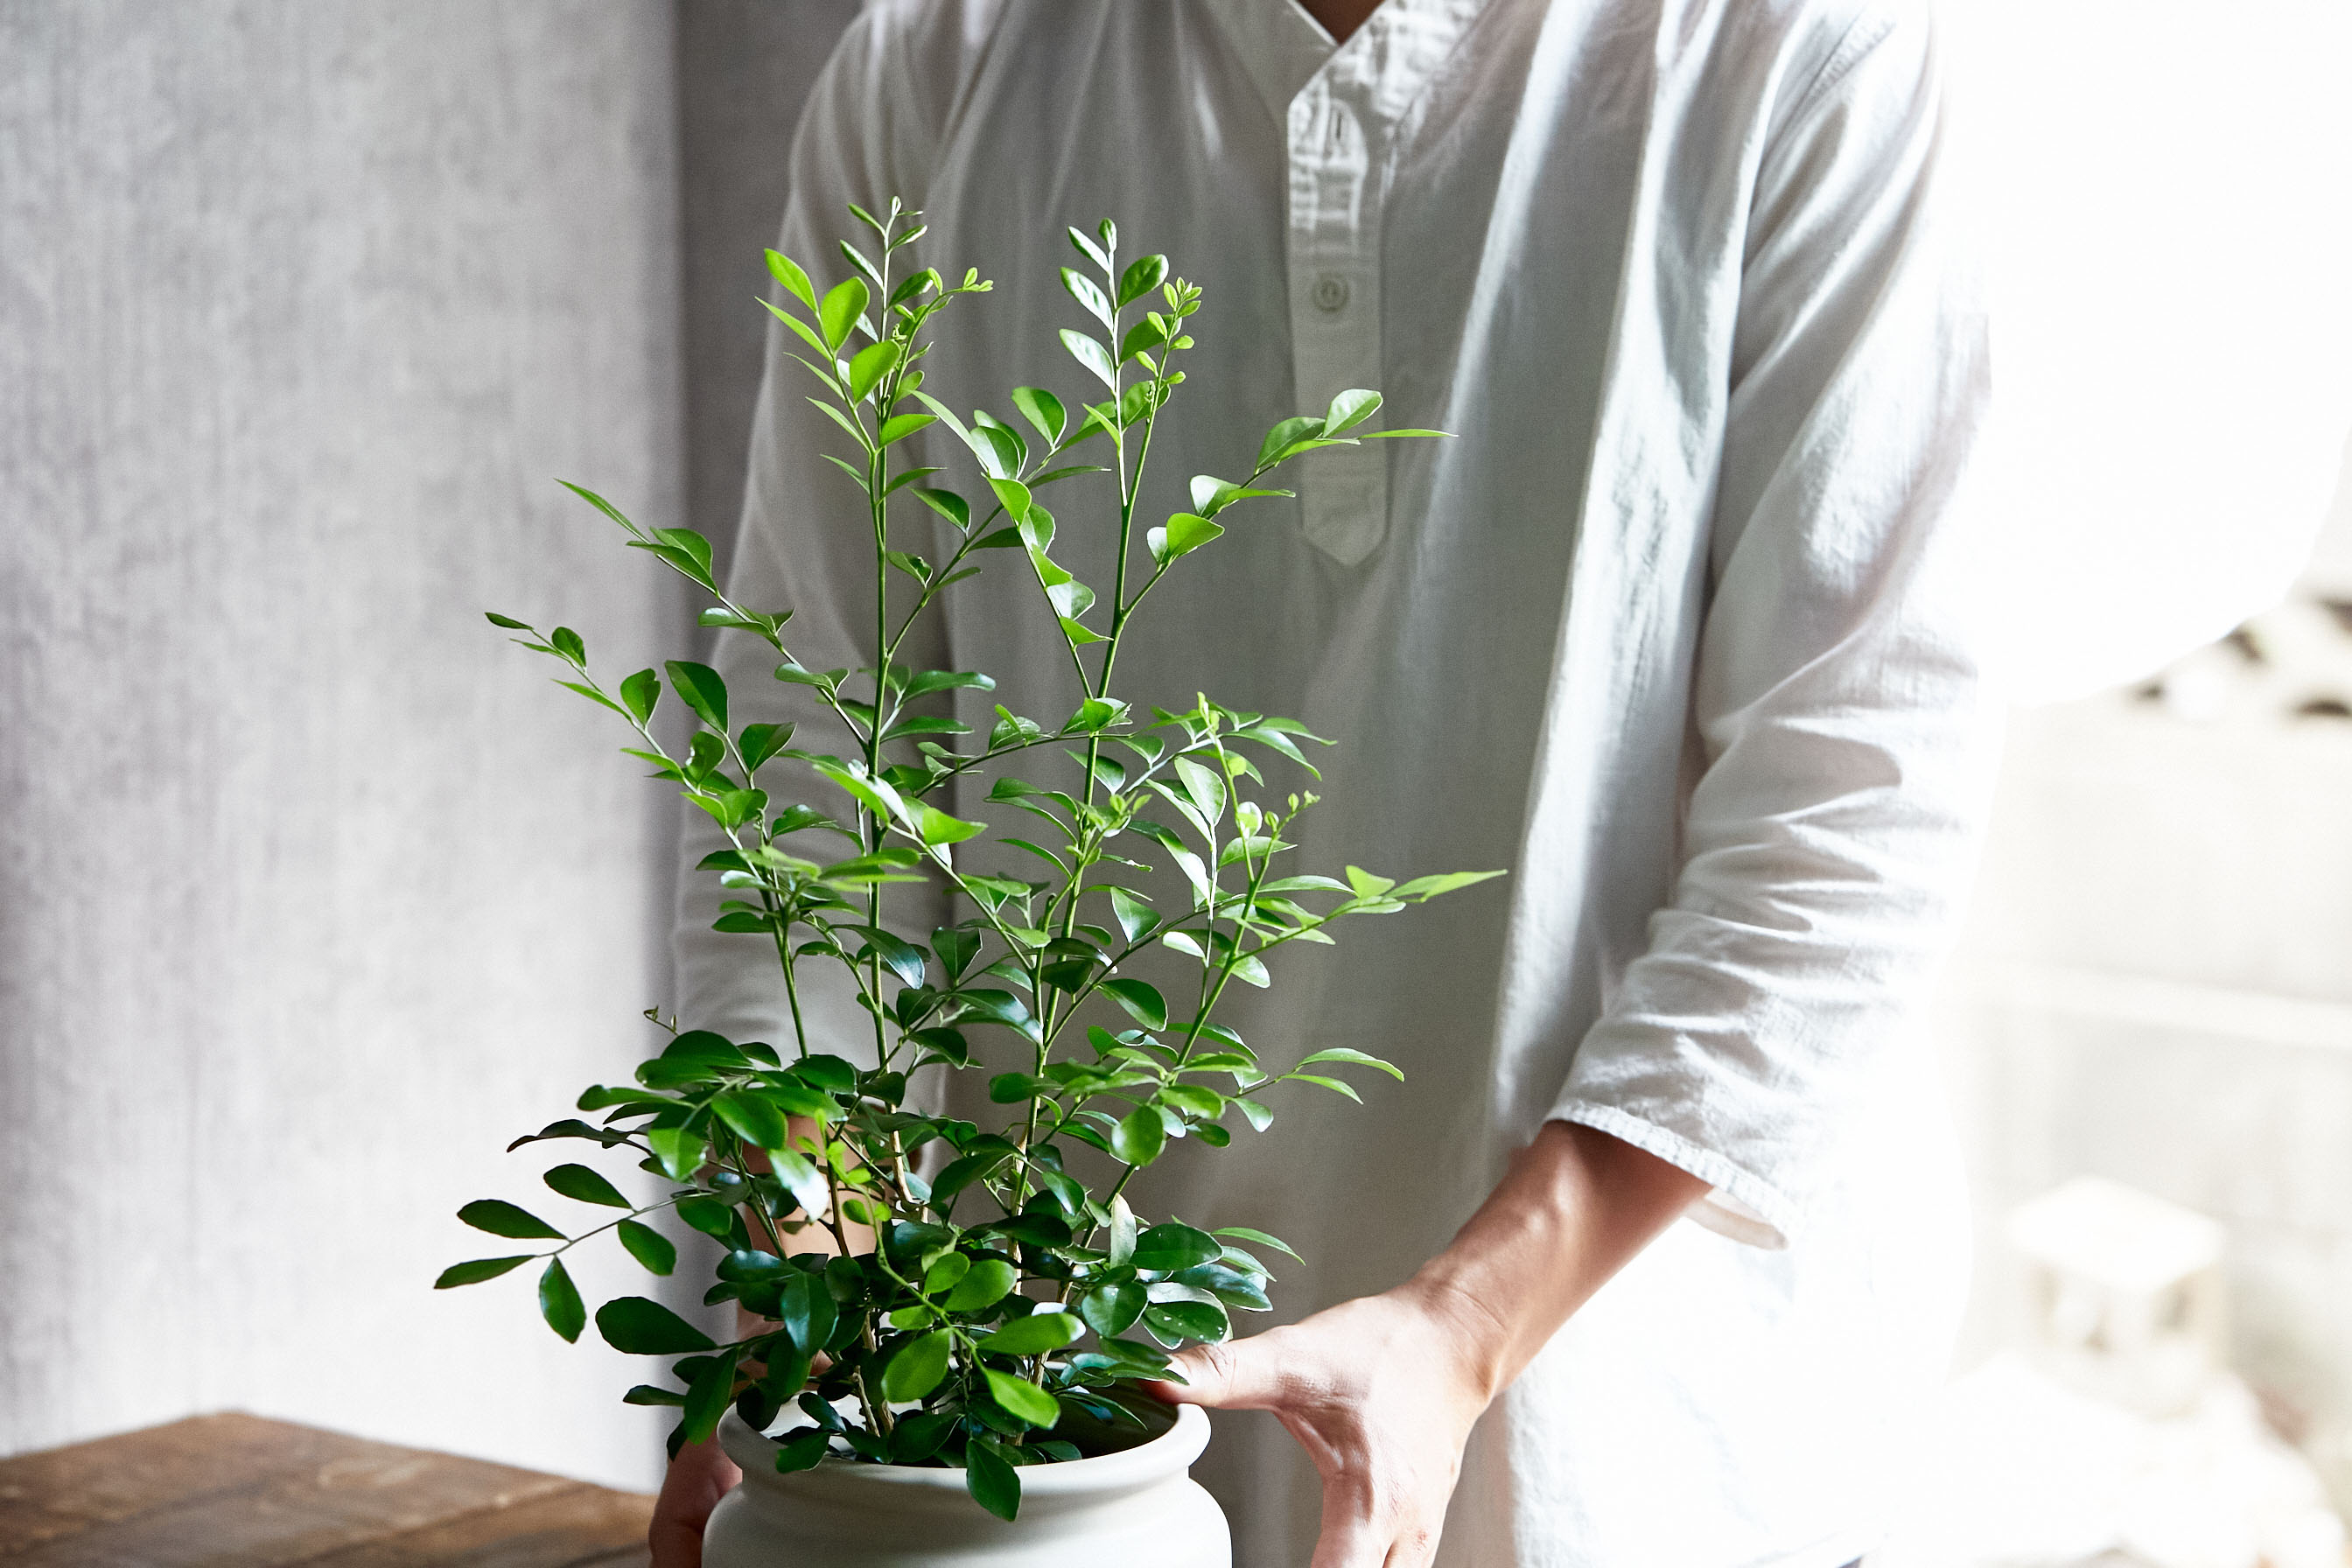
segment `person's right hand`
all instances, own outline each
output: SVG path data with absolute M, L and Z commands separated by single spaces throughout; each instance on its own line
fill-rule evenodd
M 648 1534 L 652 1568 L 701 1568 L 703 1530 L 719 1500 L 740 1480 L 740 1471 L 715 1440 L 685 1447 L 669 1467 L 657 1500 Z

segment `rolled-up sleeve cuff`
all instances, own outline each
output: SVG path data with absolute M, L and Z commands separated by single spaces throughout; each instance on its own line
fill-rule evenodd
M 1547 1119 L 1588 1126 L 1629 1143 L 1710 1184 L 1713 1190 L 1690 1208 L 1686 1217 L 1735 1241 L 1771 1251 L 1785 1248 L 1796 1220 L 1796 1205 L 1778 1188 L 1739 1167 L 1722 1155 L 1662 1126 L 1615 1107 L 1570 1095 L 1557 1102 Z

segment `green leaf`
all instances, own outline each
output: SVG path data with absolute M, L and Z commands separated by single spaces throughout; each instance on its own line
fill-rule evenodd
M 1084 333 L 1066 328 L 1059 331 L 1060 339 L 1075 359 L 1108 386 L 1116 387 L 1118 377 L 1109 353 L 1101 342 Z
M 1242 499 L 1291 496 L 1294 492 L 1283 489 L 1245 488 L 1210 475 L 1194 475 L 1189 484 L 1194 511 L 1204 517 L 1213 517 L 1226 507 Z
M 837 353 L 866 309 L 870 297 L 866 284 L 860 279 L 851 278 L 829 291 L 818 308 L 819 322 L 829 352 Z
M 688 1181 L 703 1163 L 707 1145 L 701 1135 L 683 1128 L 657 1128 L 646 1132 L 646 1138 L 664 1173 L 676 1181 Z
M 949 1310 L 958 1312 L 979 1312 L 989 1309 L 1010 1294 L 1017 1283 L 1017 1274 L 1012 1264 L 999 1258 L 984 1258 L 978 1260 L 941 1303 Z
M 1058 443 L 1067 425 L 1067 412 L 1055 395 L 1043 388 L 1021 387 L 1013 390 L 1012 400 L 1017 411 L 1050 443 Z
M 516 1205 L 500 1200 L 484 1199 L 468 1203 L 457 1211 L 457 1217 L 468 1226 L 504 1237 L 523 1239 L 539 1238 L 565 1239 L 564 1234 Z
M 1192 513 L 1178 513 L 1171 515 L 1165 527 L 1148 530 L 1147 543 L 1156 562 L 1163 565 L 1220 537 L 1225 531 L 1221 525 Z
M 1080 230 L 1073 226 L 1066 230 L 1074 247 L 1097 268 L 1108 274 L 1110 269 L 1110 262 L 1104 250 Z
M 1167 1027 L 1167 1005 L 1160 992 L 1147 982 L 1129 977 L 1118 977 L 1103 981 L 1099 988 L 1108 994 L 1139 1024 L 1148 1029 L 1159 1030 Z
M 887 447 L 915 434 L 936 422 L 936 416 L 926 414 L 901 414 L 885 420 L 878 428 L 876 443 L 877 447 Z
M 635 1205 L 604 1176 L 590 1167 L 575 1163 L 566 1163 L 546 1172 L 542 1179 L 550 1188 L 561 1194 L 583 1202 L 627 1209 Z
M 793 1342 L 803 1353 L 814 1357 L 830 1339 L 837 1324 L 837 1306 L 821 1277 L 798 1272 L 785 1280 L 781 1290 L 777 1318 Z
M 1143 940 L 1159 923 L 1158 918 L 1137 895 L 1124 888 L 1114 885 L 1108 889 L 1116 919 L 1128 942 L 1133 943 Z
M 667 668 L 673 689 L 702 722 L 714 731 L 723 734 L 728 729 L 728 693 L 724 681 L 714 669 L 701 664 L 685 661 L 667 661 Z
M 732 1401 L 735 1372 L 741 1352 L 740 1347 L 730 1346 L 697 1372 L 688 1388 L 682 1421 L 686 1442 L 707 1442 Z
M 859 352 L 851 361 L 849 368 L 849 388 L 853 401 L 864 401 L 898 360 L 901 350 L 898 341 L 885 338 Z
M 1129 1280 L 1114 1285 L 1099 1287 L 1083 1296 L 1078 1302 L 1080 1317 L 1106 1341 L 1128 1331 L 1138 1321 L 1149 1301 L 1145 1287 L 1139 1281 Z
M 971 527 L 970 505 L 961 495 L 944 489 L 919 487 L 912 492 L 936 511 L 947 519 L 961 531 Z
M 1148 317 L 1134 323 L 1120 340 L 1118 345 L 1118 358 L 1122 364 L 1157 347 L 1166 341 L 1167 332 L 1163 323 Z M 1121 414 L 1123 420 L 1130 416 L 1124 398 L 1137 397 L 1135 416 L 1139 416 L 1142 409 L 1137 387 L 1130 387 L 1123 396 Z M 1144 388 L 1143 395 L 1149 395 L 1149 383 L 1139 383 L 1138 386 Z
M 1282 420 L 1269 429 L 1262 445 L 1255 467 L 1261 470 L 1271 465 L 1280 454 L 1297 441 L 1311 438 L 1320 434 L 1323 423 L 1320 419 L 1303 416 Z
M 719 1118 L 744 1141 L 763 1150 L 783 1148 L 788 1141 L 784 1115 L 765 1099 L 736 1090 L 719 1095 L 712 1102 L 712 1109 Z
M 1123 307 L 1160 286 L 1167 275 L 1168 266 L 1165 256 L 1154 254 L 1143 257 L 1131 263 L 1121 274 L 1118 288 L 1118 303 Z
M 1139 1270 L 1169 1273 L 1214 1260 L 1223 1254 L 1223 1245 L 1208 1233 L 1175 1221 L 1150 1226 L 1138 1237 L 1132 1263 Z
M 991 1438 L 974 1437 L 967 1444 L 965 1454 L 967 1492 L 987 1511 L 1010 1523 L 1017 1519 L 1021 1500 L 1021 1485 L 1018 1473 L 1003 1446 Z
M 1243 1226 L 1221 1227 L 1213 1233 L 1217 1237 L 1243 1240 L 1266 1247 L 1303 1262 L 1298 1254 L 1286 1244 L 1270 1234 Z
M 1328 437 L 1339 435 L 1367 418 L 1382 405 L 1380 393 L 1365 389 L 1351 389 L 1339 393 L 1331 401 L 1323 422 L 1322 435 Z
M 1342 1080 L 1323 1076 L 1296 1072 L 1284 1075 L 1283 1081 L 1306 1082 L 1328 1089 L 1360 1104 L 1361 1099 L 1358 1091 L 1350 1085 Z
M 1477 872 L 1458 872 L 1440 874 L 1413 879 L 1395 887 L 1390 896 L 1399 899 L 1423 900 L 1507 875 L 1501 870 Z
M 912 804 L 910 814 L 914 819 L 913 826 L 925 845 L 933 847 L 958 843 L 974 837 L 986 830 L 984 824 L 955 818 L 925 802 L 918 801 Z
M 925 1272 L 920 1287 L 921 1293 L 927 1297 L 935 1297 L 950 1290 L 971 1269 L 973 1261 L 967 1254 L 951 1252 L 936 1259 Z
M 1392 879 L 1378 876 L 1351 865 L 1344 868 L 1347 878 L 1357 897 L 1364 899 L 1374 899 L 1389 892 L 1395 885 Z
M 1139 1237 L 1138 1221 L 1123 1196 L 1113 1195 L 1110 1204 L 1111 1217 L 1108 1248 L 1108 1259 L 1110 1266 L 1116 1268 L 1131 1265 Z
M 1039 1355 L 1065 1347 L 1082 1337 L 1085 1328 L 1078 1319 L 1065 1311 L 1045 1310 L 1013 1320 L 979 1342 L 979 1348 L 985 1352 L 1019 1356 Z
M 788 744 L 794 731 L 794 726 L 790 723 L 756 723 L 745 726 L 738 742 L 738 750 L 748 767 L 756 770 Z
M 779 1439 L 774 1468 L 781 1474 L 790 1474 L 814 1468 L 830 1454 L 831 1433 L 821 1426 L 803 1428 Z
M 1453 433 L 1440 430 L 1421 428 L 1400 428 L 1375 432 L 1365 432 L 1358 438 L 1365 440 L 1396 438 L 1453 438 Z
M 647 721 L 656 707 L 661 691 L 661 683 L 655 671 L 648 668 L 625 678 L 619 686 L 620 695 L 630 715 L 641 725 Z
M 1189 1341 L 1213 1342 L 1223 1341 L 1230 1332 L 1230 1321 L 1222 1305 L 1189 1300 L 1153 1304 L 1146 1309 L 1143 1320 L 1157 1338 L 1171 1345 Z
M 884 1396 L 895 1402 L 918 1401 L 930 1393 L 944 1379 L 949 1369 L 953 1335 L 941 1329 L 909 1341 L 893 1355 L 881 1375 Z
M 532 629 L 527 623 L 493 612 L 485 612 L 486 617 L 491 624 L 501 628 L 529 631 Z
M 1325 1062 L 1340 1062 L 1371 1067 L 1401 1081 L 1404 1076 L 1400 1068 L 1386 1061 L 1356 1050 L 1345 1047 L 1330 1047 L 1317 1051 L 1302 1058 L 1297 1065 L 1301 1068 Z
M 676 1247 L 665 1237 L 636 1220 L 624 1219 L 615 1227 L 620 1243 L 640 1265 L 656 1276 L 667 1276 L 673 1271 L 677 1259 Z
M 454 1265 L 443 1271 L 436 1280 L 435 1289 L 446 1289 L 486 1281 L 502 1275 L 532 1259 L 533 1255 L 517 1255 L 509 1257 L 478 1259 Z
M 732 1237 L 736 1216 L 735 1210 L 723 1201 L 711 1197 L 697 1195 L 680 1199 L 675 1206 L 678 1216 L 694 1228 L 719 1239 L 726 1240 Z
M 585 1322 L 585 1310 L 579 1293 L 560 1258 L 551 1258 L 540 1279 L 538 1291 L 540 1309 L 549 1326 L 568 1342 L 576 1342 Z
M 1139 1107 L 1117 1123 L 1110 1134 L 1111 1152 L 1119 1159 L 1134 1166 L 1147 1165 L 1156 1159 L 1163 1150 L 1166 1140 L 1166 1127 L 1158 1110 L 1150 1105 Z
M 1059 274 L 1065 288 L 1082 307 L 1108 328 L 1114 324 L 1114 309 L 1098 284 L 1074 268 L 1061 268 Z
M 1029 489 L 1017 480 L 1007 478 L 991 477 L 988 482 L 1007 513 L 1017 523 L 1029 515 L 1033 504 Z
M 1060 1406 L 1055 1397 L 1037 1385 L 993 1369 L 983 1369 L 983 1374 L 992 1396 L 1007 1413 L 1033 1426 L 1043 1428 L 1054 1426 L 1060 1418 Z
M 814 312 L 819 308 L 817 299 L 805 271 L 793 260 L 773 248 L 765 252 L 771 274 L 795 298 Z
M 635 1406 L 682 1406 L 686 1402 L 686 1396 L 678 1392 L 647 1384 L 639 1384 L 633 1387 L 623 1395 L 622 1403 Z
M 714 1349 L 713 1340 L 657 1302 L 640 1297 L 621 1297 L 606 1302 L 594 1315 L 600 1335 L 614 1348 L 625 1353 L 667 1355 L 694 1353 Z

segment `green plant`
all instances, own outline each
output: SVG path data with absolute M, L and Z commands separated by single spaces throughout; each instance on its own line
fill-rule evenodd
M 708 542 L 688 530 L 642 528 L 592 491 L 570 487 L 714 601 L 702 624 L 762 640 L 837 727 L 839 752 L 809 747 L 788 723 L 736 723 L 725 683 L 706 665 L 670 661 L 667 684 L 696 721 L 682 753 L 664 747 L 652 723 L 665 683 L 651 668 L 602 685 L 578 633 L 490 616 L 524 647 L 568 667 L 562 683 L 630 723 L 638 756 L 720 826 L 730 844 L 701 862 L 729 894 L 717 927 L 767 944 L 780 967 L 795 1031 L 789 1054 L 647 1016 L 673 1036 L 628 1086 L 590 1088 L 570 1118 L 517 1142 L 574 1138 L 629 1151 L 670 1190 L 639 1205 L 587 1165 L 558 1165 L 544 1180 L 560 1195 L 626 1214 L 573 1236 L 497 1199 L 468 1204 L 458 1216 L 480 1230 L 555 1247 L 457 1264 L 438 1284 L 473 1284 L 541 1259 L 540 1309 L 558 1334 L 575 1341 L 588 1316 L 562 1254 L 605 1230 L 656 1275 L 677 1266 L 673 1244 L 642 1221 L 665 1207 L 723 1248 L 707 1301 L 735 1300 L 767 1324 L 722 1345 L 652 1300 L 623 1296 L 595 1311 L 601 1334 L 621 1351 L 674 1357 L 680 1390 L 639 1385 L 629 1401 L 682 1407 L 671 1445 L 707 1437 L 730 1404 L 762 1429 L 794 1401 L 814 1423 L 783 1439 L 779 1468 L 804 1468 L 838 1450 L 875 1462 L 960 1465 L 981 1504 L 1012 1519 L 1023 1464 L 1078 1457 L 1070 1435 L 1091 1423 L 1138 1425 L 1125 1386 L 1168 1372 L 1170 1349 L 1227 1335 L 1229 1309 L 1265 1310 L 1270 1235 L 1138 1219 L 1122 1190 L 1175 1139 L 1226 1145 L 1231 1117 L 1266 1127 L 1265 1090 L 1302 1083 L 1357 1098 L 1335 1068 L 1397 1069 L 1357 1050 L 1325 1049 L 1275 1072 L 1213 1015 L 1230 983 L 1265 986 L 1272 950 L 1499 874 L 1278 876 L 1286 826 L 1317 797 L 1268 787 L 1259 759 L 1304 769 L 1302 725 L 1209 700 L 1141 718 L 1112 688 L 1123 636 L 1162 576 L 1226 531 L 1220 519 L 1287 461 L 1330 445 L 1438 432 L 1360 430 L 1381 398 L 1360 390 L 1271 428 L 1242 479 L 1192 479 L 1192 509 L 1133 537 L 1154 427 L 1176 388 L 1202 292 L 1151 255 L 1119 267 L 1114 226 L 1069 237 L 1091 271 L 1062 268 L 1066 289 L 1107 335 L 1059 334 L 1109 395 L 1073 416 L 1050 391 L 1024 386 L 1010 400 L 1036 439 L 983 411 L 968 425 L 921 389 L 932 317 L 988 282 L 893 267 L 924 231 L 895 202 L 871 226 L 878 256 L 842 247 L 853 274 L 821 296 L 799 264 L 768 253 L 788 305 L 768 307 L 793 334 L 851 456 L 832 458 L 864 495 L 874 550 L 872 668 L 817 669 L 797 658 L 784 634 L 791 612 L 734 604 L 715 581 Z M 1049 725 L 1002 707 L 982 743 L 956 748 L 968 726 L 920 709 L 933 692 L 994 687 L 984 673 L 908 668 L 896 660 L 909 628 L 992 550 L 1020 550 L 1053 615 L 1080 690 L 1067 719 Z M 931 804 L 950 781 L 1057 744 L 1075 766 L 1058 785 L 998 773 L 988 796 L 1046 825 L 997 839 L 1039 862 L 1037 881 L 960 869 L 953 847 L 989 830 Z M 1057 525 L 1038 492 L 1089 471 L 1117 474 L 1118 565 L 1101 601 L 1051 555 Z M 872 1068 L 814 1048 L 802 1022 L 801 968 L 845 966 L 872 1020 Z M 928 1062 L 971 1069 L 1009 1047 L 988 1089 L 1008 1121 L 996 1130 L 908 1108 L 907 1074 Z M 938 422 L 953 430 L 980 468 L 985 510 L 916 466 L 891 472 L 897 444 Z M 892 888 L 930 879 L 961 915 L 919 944 L 892 928 Z M 1198 988 L 1179 1005 L 1120 967 L 1154 942 L 1194 963 Z M 952 525 L 942 562 L 893 547 L 892 504 L 921 503 Z M 1180 872 L 1190 907 L 1163 915 L 1138 885 L 1149 854 Z M 761 779 L 784 763 L 805 771 L 831 803 L 776 805 Z M 1082 1181 L 1074 1144 L 1108 1157 L 1099 1191 Z M 1099 440 L 1111 464 L 1066 463 L 1071 448 Z M 814 1226 L 834 1254 L 793 1247 Z

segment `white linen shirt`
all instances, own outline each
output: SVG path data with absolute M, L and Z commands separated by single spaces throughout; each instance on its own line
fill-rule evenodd
M 1273 1230 L 1307 1255 L 1276 1288 L 1281 1319 L 1396 1283 L 1440 1247 L 1545 1119 L 1590 1123 L 1702 1176 L 1714 1195 L 1602 1289 L 1496 1404 L 1472 1441 L 1440 1561 L 1475 1565 L 1841 1565 L 1864 1550 L 1905 1409 L 1941 1373 L 1962 1268 L 1955 1163 L 1913 1014 L 1967 876 L 1993 733 L 1966 587 L 1974 550 L 1960 496 L 1988 390 L 1983 333 L 1937 179 L 1940 104 L 1929 18 L 1905 0 L 1391 0 L 1340 47 L 1287 0 L 885 0 L 851 26 L 799 127 L 782 248 L 834 282 L 848 201 L 924 209 L 923 262 L 997 280 L 942 315 L 927 391 L 1009 418 L 1013 384 L 1097 395 L 1054 334 L 1085 321 L 1057 283 L 1068 225 L 1115 217 L 1126 256 L 1159 250 L 1206 291 L 1182 387 L 1155 437 L 1143 521 L 1182 509 L 1191 475 L 1244 476 L 1265 426 L 1358 384 L 1387 395 L 1375 425 L 1441 426 L 1457 440 L 1374 443 L 1309 458 L 1294 500 L 1256 502 L 1155 590 L 1121 657 L 1121 693 L 1174 707 L 1203 690 L 1230 705 L 1295 716 L 1326 737 L 1324 803 L 1300 819 L 1296 871 L 1510 868 L 1509 878 L 1289 953 L 1226 1017 L 1271 1062 L 1343 1044 L 1399 1062 L 1360 1110 L 1318 1095 L 1222 1152 L 1181 1145 L 1137 1184 L 1145 1212 Z M 732 586 L 740 603 L 796 611 L 788 640 L 811 668 L 870 663 L 870 546 L 859 495 L 820 455 L 840 445 L 772 331 Z M 1014 553 L 962 589 L 919 664 L 992 672 L 1001 687 L 956 709 L 984 732 L 993 700 L 1053 721 L 1078 699 L 1067 658 Z M 1303 1563 L 1318 1519 L 1315 1476 L 1270 1418 L 1223 1415 L 1202 1475 L 1228 1506 L 1244 1564 Z M 677 937 L 684 1017 L 741 1038 L 787 1039 L 781 991 L 758 940 L 713 935 L 708 879 L 688 879 Z M 1057 557 L 1090 584 L 1111 580 L 1102 479 L 1056 486 Z M 742 717 L 805 712 L 752 640 L 730 634 L 719 657 Z M 915 439 L 945 484 L 982 492 L 968 455 L 938 426 Z M 836 994 L 814 1005 L 827 1044 L 857 1054 L 871 1026 Z M 939 558 L 938 522 L 906 505 L 893 541 Z M 982 817 L 983 780 L 947 806 Z

